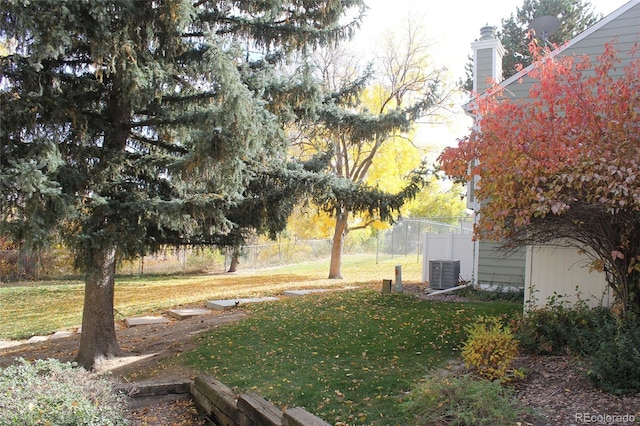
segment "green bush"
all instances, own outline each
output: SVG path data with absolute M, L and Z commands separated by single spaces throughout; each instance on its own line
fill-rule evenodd
M 545 355 L 555 355 L 571 353 L 581 355 L 590 355 L 599 345 L 598 341 L 600 334 L 597 332 L 602 325 L 616 321 L 609 309 L 602 307 L 591 308 L 583 303 L 579 303 L 574 306 L 566 306 L 561 303 L 555 303 L 553 301 L 543 308 L 531 311 L 515 326 L 515 334 L 520 343 L 522 352 Z
M 513 395 L 513 391 L 497 382 L 474 379 L 470 374 L 457 377 L 430 377 L 412 390 L 409 395 L 409 399 L 403 403 L 402 409 L 416 419 L 415 424 L 471 426 L 484 425 L 501 425 L 514 424 L 524 415 L 524 408 L 518 404 Z
M 615 395 L 640 392 L 640 323 L 636 320 L 618 320 L 603 324 L 598 333 L 600 343 L 589 359 L 590 366 L 587 375 L 594 383 L 605 391 Z
M 62 425 L 111 426 L 128 424 L 124 399 L 113 392 L 109 382 L 106 378 L 97 377 L 70 363 L 62 363 L 56 360 L 37 360 L 33 364 L 20 358 L 16 364 L 0 370 L 0 426 Z
M 584 303 L 579 303 L 574 306 L 568 306 L 553 299 L 545 308 L 533 311 L 523 318 L 517 326 L 516 335 L 524 352 L 544 355 L 569 353 L 582 356 L 589 367 L 587 375 L 596 385 L 605 391 L 614 394 L 620 394 L 640 392 L 640 324 L 638 319 L 618 319 L 609 309 L 602 307 L 590 308 Z

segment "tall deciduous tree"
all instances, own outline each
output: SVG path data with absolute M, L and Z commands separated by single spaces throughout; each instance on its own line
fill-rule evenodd
M 336 181 L 331 193 L 316 197 L 316 204 L 333 214 L 335 221 L 329 274 L 329 278 L 341 278 L 341 263 L 344 238 L 351 230 L 365 227 L 379 219 L 386 221 L 392 220 L 392 214 L 400 209 L 403 203 L 417 194 L 423 182 L 416 174 L 407 179 L 405 188 L 392 194 L 367 182 L 368 173 L 382 146 L 392 140 L 393 136 L 408 132 L 417 119 L 433 112 L 443 103 L 443 91 L 440 83 L 441 71 L 430 62 L 428 54 L 428 44 L 419 26 L 409 25 L 404 38 L 388 34 L 378 58 L 374 61 L 374 65 L 360 74 L 351 54 L 334 50 L 323 57 L 318 66 L 323 80 L 326 96 L 318 108 L 319 122 L 307 127 L 308 131 L 301 150 L 309 148 L 311 152 L 329 152 L 333 154 L 331 165 L 332 173 L 344 182 Z M 358 213 L 367 213 L 368 217 L 356 223 L 353 219 Z
M 425 149 L 416 147 L 411 141 L 415 136 L 409 133 L 408 137 L 394 137 L 382 146 L 377 155 L 376 161 L 372 164 L 367 177 L 367 184 L 374 186 L 378 186 L 385 191 L 394 192 L 400 191 L 406 184 L 406 176 L 421 163 L 421 159 L 424 155 Z M 407 201 L 403 206 L 402 217 L 419 218 L 458 218 L 465 216 L 466 204 L 463 197 L 464 191 L 462 185 L 456 184 L 450 185 L 451 181 L 444 184 L 440 180 L 434 175 L 426 178 L 426 186 L 412 199 Z M 428 146 L 427 151 L 432 150 Z
M 524 0 L 521 7 L 517 8 L 515 14 L 512 13 L 509 17 L 501 20 L 501 27 L 496 35 L 507 51 L 502 60 L 503 79 L 506 79 L 517 73 L 520 68 L 532 64 L 533 58 L 529 51 L 528 45 L 534 36 L 540 40 L 540 44 L 548 43 L 559 46 L 568 41 L 597 22 L 602 16 L 593 11 L 591 3 L 586 0 Z M 556 32 L 552 34 L 547 34 L 542 40 L 543 34 L 532 34 L 529 30 L 532 22 L 537 18 L 543 16 L 552 16 L 558 18 L 560 25 Z M 466 67 L 467 77 L 463 87 L 470 92 L 473 86 L 472 76 L 473 72 L 472 60 Z
M 44 0 L 29 4 L 18 0 L 6 0 L 0 7 L 0 38 L 16 40 L 13 53 L 0 59 L 1 148 L 0 153 L 0 208 L 3 230 L 11 232 L 16 242 L 38 246 L 52 233 L 62 233 L 76 254 L 76 265 L 86 273 L 85 299 L 78 362 L 89 369 L 105 359 L 120 355 L 113 320 L 114 276 L 118 259 L 140 256 L 165 244 L 219 244 L 222 236 L 233 227 L 226 213 L 241 201 L 243 188 L 253 179 L 250 164 L 265 164 L 284 155 L 286 144 L 279 114 L 290 112 L 289 103 L 303 103 L 305 94 L 278 96 L 277 83 L 261 82 L 257 73 L 247 72 L 248 50 L 277 53 L 283 58 L 291 51 L 337 41 L 353 32 L 353 23 L 343 25 L 342 20 L 354 8 L 363 9 L 362 0 L 263 1 L 259 2 L 189 0 L 60 2 Z
M 585 58 L 545 56 L 528 75 L 537 82 L 531 87 L 528 100 L 518 101 L 502 98 L 500 92 L 476 100 L 481 130 L 460 141 L 458 147 L 446 149 L 441 156 L 443 167 L 448 174 L 469 180 L 479 175 L 476 195 L 482 203 L 476 235 L 482 238 L 503 240 L 507 247 L 563 241 L 582 249 L 592 258 L 594 268 L 605 272 L 608 283 L 623 304 L 625 312 L 640 312 L 640 60 L 637 49 L 619 59 L 611 43 L 594 64 Z M 478 159 L 477 165 L 469 171 L 469 162 Z
M 447 221 L 456 223 L 461 218 L 467 216 L 466 209 L 466 202 L 464 199 L 464 187 L 458 183 L 451 185 L 441 185 L 439 190 L 422 191 L 415 198 L 405 205 L 409 217 L 420 218 L 438 218 L 442 221 Z M 435 177 L 431 177 L 429 184 L 429 188 L 437 188 L 440 184 Z

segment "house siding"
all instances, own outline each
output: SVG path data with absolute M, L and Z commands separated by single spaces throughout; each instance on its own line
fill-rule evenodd
M 604 45 L 615 40 L 615 46 L 623 60 L 621 64 L 616 69 L 611 71 L 611 76 L 622 75 L 624 66 L 629 62 L 623 58 L 629 58 L 629 54 L 634 44 L 640 42 L 640 2 L 638 2 L 623 14 L 600 26 L 598 24 L 579 35 L 557 55 L 564 56 L 579 56 L 587 55 L 591 58 L 592 62 L 596 62 L 598 56 L 602 54 Z M 501 84 L 507 88 L 505 92 L 510 97 L 518 99 L 527 99 L 529 91 L 534 81 L 526 75 L 517 74 Z
M 504 257 L 497 249 L 497 244 L 481 241 L 477 247 L 477 256 L 476 282 L 481 285 L 525 287 L 525 278 L 545 292 L 540 295 L 543 300 L 557 289 L 563 288 L 560 281 L 550 279 L 560 270 L 563 281 L 574 288 L 577 281 L 586 283 L 591 295 L 595 295 L 602 290 L 602 278 L 591 275 L 584 277 L 585 270 L 578 268 L 570 268 L 568 273 L 564 265 L 568 262 L 573 264 L 577 260 L 572 257 L 574 253 L 562 251 L 562 257 L 553 257 L 561 251 L 552 247 L 550 252 L 538 248 L 528 264 L 526 256 L 527 250 L 523 249 Z M 602 54 L 605 44 L 614 41 L 621 63 L 611 72 L 612 76 L 621 75 L 630 58 L 629 54 L 635 44 L 640 42 L 640 1 L 632 0 L 585 31 L 574 38 L 565 46 L 554 53 L 560 56 L 577 56 L 588 55 L 593 63 L 597 63 L 597 57 Z M 505 97 L 525 100 L 529 99 L 529 91 L 534 82 L 527 74 L 532 68 L 528 67 L 500 84 L 506 90 L 502 93 Z M 486 88 L 484 80 L 480 78 L 490 64 L 491 55 L 483 49 L 490 44 L 479 45 L 474 42 L 471 47 L 477 47 L 475 84 L 481 88 Z M 479 206 L 471 193 L 468 200 L 468 205 L 476 210 Z M 532 267 L 538 268 L 532 274 Z
M 499 243 L 480 241 L 478 255 L 478 276 L 477 280 L 479 285 L 484 286 L 513 287 L 524 288 L 525 282 L 526 252 L 524 248 L 517 250 L 506 255 L 499 250 Z
M 571 54 L 589 54 L 593 60 L 597 56 L 602 53 L 602 46 L 611 41 L 614 37 L 618 39 L 616 45 L 621 54 L 627 55 L 631 49 L 634 43 L 640 41 L 639 37 L 640 33 L 640 2 L 637 3 L 626 12 L 617 18 L 599 28 L 587 37 L 582 39 L 567 47 L 566 52 L 561 53 L 564 55 Z M 617 73 L 622 75 L 622 70 L 618 68 Z
M 553 299 L 557 303 L 567 303 L 574 304 L 581 301 L 592 307 L 599 306 L 610 306 L 615 300 L 611 290 L 607 284 L 604 273 L 590 270 L 590 259 L 576 248 L 556 245 L 529 246 L 526 253 L 527 271 L 525 286 L 525 309 L 530 310 L 544 307 Z
M 488 48 L 486 49 L 479 49 L 477 52 L 477 64 L 476 64 L 478 72 L 477 80 L 477 90 L 481 93 L 487 90 L 490 86 L 490 81 L 493 77 L 492 76 L 492 69 L 494 61 L 493 54 L 493 49 Z

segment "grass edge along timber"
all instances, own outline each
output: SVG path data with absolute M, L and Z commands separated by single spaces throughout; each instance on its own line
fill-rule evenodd
M 523 305 L 502 302 L 449 303 L 425 301 L 403 294 L 383 295 L 370 289 L 286 299 L 276 302 L 256 305 L 245 308 L 252 315 L 242 322 L 218 328 L 200 337 L 198 349 L 180 355 L 180 362 L 214 376 L 239 392 L 255 392 L 282 408 L 300 406 L 333 424 L 411 424 L 411 416 L 397 407 L 408 391 L 430 371 L 459 355 L 459 349 L 464 339 L 464 325 L 483 315 L 516 316 Z

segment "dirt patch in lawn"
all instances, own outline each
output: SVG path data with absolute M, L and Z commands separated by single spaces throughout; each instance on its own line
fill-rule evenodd
M 184 372 L 179 372 L 159 369 L 160 361 L 192 349 L 196 346 L 196 337 L 201 333 L 228 323 L 239 321 L 245 318 L 248 314 L 238 309 L 227 311 L 212 311 L 205 315 L 196 316 L 181 320 L 173 320 L 164 324 L 141 325 L 127 328 L 122 324 L 118 324 L 117 339 L 126 356 L 105 362 L 100 368 L 101 372 L 110 371 L 112 375 L 126 380 L 156 377 L 171 378 L 178 376 L 184 378 Z M 54 358 L 65 362 L 74 360 L 79 346 L 80 334 L 76 333 L 69 337 L 47 340 L 42 342 L 21 344 L 0 350 L 0 368 L 12 364 L 18 356 L 28 360 Z

